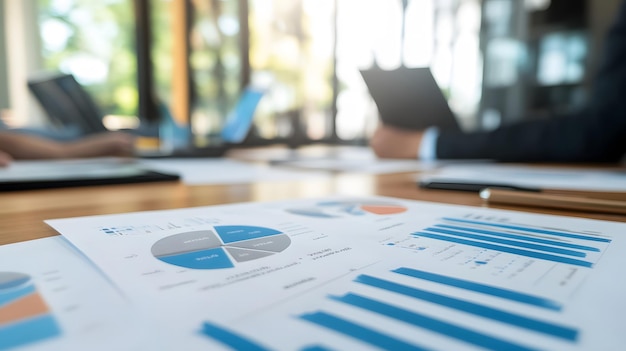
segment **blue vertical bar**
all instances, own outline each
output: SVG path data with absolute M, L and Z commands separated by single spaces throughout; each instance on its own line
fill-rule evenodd
M 395 319 L 419 327 L 441 334 L 447 337 L 453 338 L 481 347 L 492 350 L 523 351 L 529 351 L 536 350 L 521 345 L 487 335 L 443 321 L 432 318 L 415 312 L 409 311 L 374 300 L 361 296 L 353 294 L 347 294 L 341 297 L 331 296 L 332 299 Z
M 447 296 L 434 293 L 400 284 L 365 275 L 361 275 L 356 278 L 357 282 L 407 296 L 461 311 L 467 313 L 494 320 L 503 323 L 526 329 L 571 341 L 576 341 L 579 332 L 575 329 L 536 319 L 516 314 L 499 309 Z
M 531 305 L 552 310 L 558 311 L 562 310 L 562 305 L 556 301 L 505 289 L 464 280 L 423 271 L 403 267 L 393 270 L 393 272 L 416 278 L 472 291 Z
M 405 342 L 371 329 L 332 315 L 322 312 L 315 312 L 308 314 L 304 314 L 299 317 L 302 319 L 311 322 L 334 331 L 375 346 L 388 350 L 426 351 L 427 349 L 422 348 Z
M 201 333 L 226 345 L 236 350 L 257 351 L 268 351 L 270 350 L 257 344 L 251 341 L 215 324 L 207 322 L 204 322 L 202 328 Z
M 527 227 L 516 225 L 505 224 L 488 222 L 469 220 L 446 217 L 442 218 L 445 220 L 463 223 L 467 223 L 503 228 L 535 233 L 552 235 L 571 238 L 600 242 L 611 242 L 611 239 L 607 238 L 586 235 L 578 234 L 535 228 Z
M 578 251 L 550 246 L 525 242 L 521 241 L 505 239 L 484 235 L 474 234 L 440 228 L 431 227 L 424 230 L 427 231 L 450 235 L 472 239 L 497 243 L 512 246 L 525 248 L 534 250 L 554 253 L 576 257 L 586 257 L 586 253 Z
M 470 240 L 447 236 L 421 232 L 413 234 L 418 236 L 466 245 L 488 249 L 503 252 L 515 254 L 533 258 L 541 259 L 556 262 L 591 268 L 593 263 L 586 261 L 538 252 L 514 248 L 504 246 Z
M 513 239 L 522 240 L 557 246 L 587 251 L 599 252 L 601 250 L 596 247 L 574 244 L 566 242 L 553 240 L 544 239 L 532 236 L 526 235 L 521 235 L 505 233 L 471 227 L 462 227 L 450 225 L 440 224 L 436 224 L 435 227 L 438 227 L 450 229 L 491 235 L 509 238 Z

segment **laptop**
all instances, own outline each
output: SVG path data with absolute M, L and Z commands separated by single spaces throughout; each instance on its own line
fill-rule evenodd
M 243 91 L 231 112 L 227 116 L 224 126 L 219 134 L 212 136 L 209 146 L 203 147 L 198 147 L 190 145 L 189 134 L 189 129 L 178 126 L 173 124 L 173 119 L 169 117 L 169 135 L 164 138 L 173 138 L 175 141 L 165 141 L 170 146 L 157 150 L 144 151 L 135 155 L 144 158 L 187 157 L 220 157 L 229 149 L 242 143 L 247 136 L 253 125 L 253 118 L 258 105 L 265 92 L 259 88 L 248 86 Z
M 381 121 L 386 125 L 413 130 L 422 130 L 433 126 L 448 130 L 460 130 L 459 125 L 444 96 L 428 67 L 422 68 L 410 68 L 402 67 L 395 70 L 384 70 L 377 68 L 362 70 L 360 72 L 378 108 Z
M 28 87 L 34 96 L 39 102 L 53 124 L 59 127 L 76 129 L 79 133 L 84 135 L 98 133 L 108 131 L 102 121 L 103 114 L 99 109 L 95 102 L 88 92 L 80 85 L 73 75 L 69 74 L 52 72 L 54 73 L 43 72 L 35 75 L 29 78 L 27 82 Z

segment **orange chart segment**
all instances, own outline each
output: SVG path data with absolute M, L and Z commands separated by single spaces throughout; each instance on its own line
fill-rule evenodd
M 361 209 L 367 212 L 379 215 L 385 215 L 402 213 L 407 211 L 407 208 L 402 206 L 396 205 L 361 205 Z
M 2 325 L 14 322 L 18 322 L 21 320 L 48 313 L 49 311 L 47 306 L 44 301 L 38 293 L 32 291 L 32 293 L 0 307 L 0 325 Z

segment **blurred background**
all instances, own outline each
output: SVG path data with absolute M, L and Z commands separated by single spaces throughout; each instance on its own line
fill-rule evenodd
M 293 146 L 315 143 L 364 144 L 377 123 L 377 110 L 358 71 L 376 66 L 386 69 L 429 66 L 465 130 L 490 129 L 524 118 L 549 118 L 557 114 L 577 109 L 585 102 L 593 75 L 599 64 L 603 38 L 621 0 L 239 0 L 0 0 L 0 119 L 7 127 L 53 130 L 63 128 L 49 119 L 30 91 L 26 83 L 48 72 L 70 73 L 93 98 L 107 129 L 133 129 L 150 122 L 170 120 L 191 131 L 191 144 L 204 147 L 221 130 L 226 116 L 244 87 L 253 84 L 268 89 L 256 112 L 253 134 L 245 141 L 249 145 L 284 143 Z

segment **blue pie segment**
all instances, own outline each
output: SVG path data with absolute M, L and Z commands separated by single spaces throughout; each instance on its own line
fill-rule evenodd
M 281 234 L 281 232 L 273 229 L 260 227 L 250 226 L 214 226 L 215 230 L 225 244 L 247 240 L 260 238 L 270 236 Z
M 165 256 L 157 257 L 163 261 L 175 265 L 195 269 L 216 269 L 229 268 L 233 267 L 233 264 L 225 251 L 221 248 L 216 248 L 212 249 L 204 250 L 189 253 L 185 253 L 169 256 Z

